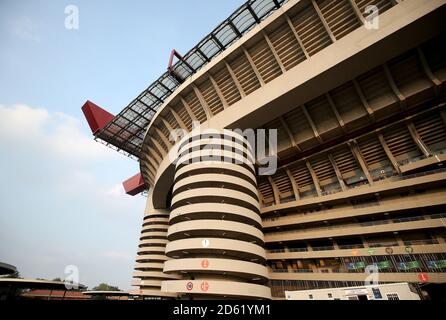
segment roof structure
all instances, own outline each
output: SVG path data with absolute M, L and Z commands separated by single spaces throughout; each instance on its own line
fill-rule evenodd
M 0 278 L 0 287 L 6 286 L 18 288 L 35 289 L 45 289 L 62 290 L 66 290 L 66 283 L 62 281 L 56 281 L 44 280 L 32 279 L 10 278 Z M 86 285 L 78 284 L 78 289 L 86 289 Z
M 82 294 L 90 296 L 105 296 L 103 297 L 112 296 L 128 296 L 129 294 L 129 292 L 123 291 L 83 291 Z
M 5 275 L 15 273 L 17 270 L 15 266 L 8 264 L 0 262 L 0 275 Z
M 56 300 L 88 300 L 92 297 L 84 294 L 84 292 L 68 290 L 63 290 L 41 289 L 37 289 L 35 290 L 31 290 L 27 292 L 21 293 L 21 297 L 33 299 Z
M 128 179 L 123 182 L 123 186 L 126 193 L 126 194 L 131 195 L 133 196 L 142 192 L 145 190 L 145 186 L 143 178 L 141 173 L 139 173 L 135 175 Z
M 132 158 L 138 159 L 147 127 L 160 106 L 179 86 L 183 82 L 249 31 L 276 10 L 280 8 L 288 0 L 249 0 L 240 7 L 180 59 L 146 89 L 132 101 L 117 115 L 101 127 L 96 125 L 92 130 L 96 140 Z

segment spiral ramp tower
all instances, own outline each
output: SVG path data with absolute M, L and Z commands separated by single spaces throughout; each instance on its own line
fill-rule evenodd
M 163 281 L 161 291 L 200 298 L 213 297 L 271 299 L 270 288 L 265 284 L 268 280 L 268 271 L 265 265 L 266 260 L 256 180 L 254 173 L 253 157 L 248 141 L 239 134 L 225 130 L 224 133 L 193 133 L 179 144 L 171 206 L 170 223 L 167 235 L 166 255 L 171 259 L 164 263 L 164 274 L 181 274 L 184 279 Z
M 161 281 L 168 279 L 178 279 L 179 277 L 175 275 L 171 275 L 163 273 L 164 262 L 168 259 L 165 254 L 165 249 L 167 242 L 167 235 L 169 215 L 168 211 L 164 210 L 155 210 L 151 204 L 151 197 L 149 196 L 147 202 L 145 213 L 142 226 L 140 241 L 138 247 L 135 267 L 134 269 L 132 285 L 138 288 L 131 293 L 144 298 L 174 298 L 178 295 L 174 293 L 161 292 Z

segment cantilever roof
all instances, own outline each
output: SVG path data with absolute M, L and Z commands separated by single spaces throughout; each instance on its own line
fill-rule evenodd
M 0 262 L 0 275 L 9 274 L 11 274 L 17 271 L 16 267 L 12 265 L 6 263 Z
M 128 296 L 129 294 L 129 292 L 123 291 L 96 291 L 92 290 L 94 291 L 85 291 L 81 292 L 85 295 L 98 296 Z
M 146 129 L 155 113 L 166 98 L 170 96 L 181 83 L 166 71 L 117 115 L 104 127 L 95 134 L 95 139 L 116 150 L 134 158 L 138 158 L 142 145 Z M 183 57 L 185 61 L 179 60 L 173 66 L 173 71 L 185 80 L 240 38 L 274 11 L 289 0 L 249 0 L 239 8 L 187 53 Z
M 18 288 L 22 288 L 39 289 L 39 288 L 46 289 L 53 289 L 58 290 L 56 289 L 66 290 L 66 283 L 61 281 L 42 280 L 34 279 L 10 278 L 0 278 L 0 286 L 7 285 L 5 286 L 10 286 Z M 78 289 L 86 289 L 86 285 L 78 284 Z

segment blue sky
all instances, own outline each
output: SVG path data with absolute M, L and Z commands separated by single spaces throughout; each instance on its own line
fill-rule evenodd
M 115 115 L 154 80 L 165 71 L 170 52 L 174 48 L 181 53 L 185 53 L 245 1 L 241 0 L 108 1 L 104 0 L 63 1 L 39 0 L 0 0 L 0 180 L 0 261 L 16 265 L 22 276 L 48 278 L 63 277 L 66 265 L 76 265 L 79 270 L 80 282 L 92 287 L 101 282 L 106 282 L 127 290 L 130 285 L 145 200 L 142 196 L 131 197 L 123 194 L 121 182 L 139 170 L 137 163 L 93 141 L 80 108 L 88 98 Z M 66 5 L 76 5 L 79 10 L 79 30 L 69 30 L 64 27 Z

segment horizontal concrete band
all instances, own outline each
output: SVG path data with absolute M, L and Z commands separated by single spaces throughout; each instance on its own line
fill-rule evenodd
M 213 146 L 223 146 L 226 150 L 230 150 L 233 148 L 237 150 L 236 152 L 241 152 L 247 154 L 248 158 L 253 159 L 253 151 L 251 147 L 246 147 L 242 145 L 239 141 L 233 141 L 225 139 L 217 138 L 206 138 L 204 139 L 195 140 L 184 145 L 178 149 L 178 154 L 180 157 L 185 153 L 190 152 L 192 149 L 205 147 L 206 148 L 213 148 Z
M 160 261 L 164 261 L 169 259 L 165 256 L 167 255 L 153 254 L 144 254 L 142 255 L 138 255 L 135 260 L 135 261 L 139 263 L 142 262 L 147 262 Z
M 208 196 L 209 197 L 215 196 L 216 197 L 223 197 L 228 198 L 228 202 L 234 204 L 236 203 L 236 201 L 232 202 L 229 200 L 233 199 L 239 201 L 245 202 L 249 206 L 254 208 L 258 211 L 260 210 L 259 206 L 259 202 L 251 196 L 239 191 L 221 188 L 201 188 L 197 189 L 188 190 L 176 195 L 172 199 L 172 207 L 176 207 L 174 205 L 180 202 L 191 198 L 204 197 Z
M 169 214 L 167 213 L 169 212 L 157 213 L 151 212 L 149 213 L 145 213 L 143 220 L 145 221 L 153 219 L 160 219 L 167 218 Z
M 152 231 L 156 231 L 161 230 L 159 231 L 167 230 L 167 229 L 169 226 L 165 224 L 149 224 L 151 225 L 146 225 L 142 227 L 142 232 L 149 231 L 154 230 Z
M 146 280 L 139 279 L 139 283 L 138 286 L 143 287 L 155 287 L 160 288 L 163 280 L 162 279 L 156 280 L 150 280 L 144 279 Z
M 393 246 L 362 248 L 342 249 L 322 250 L 318 251 L 284 252 L 267 252 L 267 260 L 274 260 L 297 259 L 327 258 L 338 257 L 349 257 L 356 256 L 354 257 L 375 256 L 389 256 L 389 252 L 391 247 L 392 255 L 406 255 L 409 251 L 412 254 L 417 254 L 444 253 L 446 248 L 446 244 L 426 244 L 424 245 L 394 246 Z
M 142 224 L 142 228 L 147 227 L 153 225 L 166 225 L 168 226 L 169 217 L 167 217 L 161 221 L 157 220 L 151 221 L 152 220 L 144 221 L 144 223 Z
M 174 298 L 178 296 L 179 295 L 175 293 L 165 292 L 160 291 L 162 290 L 154 289 L 146 289 L 142 288 L 142 289 L 131 290 L 128 292 L 132 295 L 140 296 L 159 297 L 165 297 Z
M 393 212 L 405 210 L 414 209 L 421 207 L 440 205 L 446 204 L 446 191 L 436 191 L 431 193 L 427 192 L 417 196 L 412 196 L 408 199 L 404 199 L 404 201 L 382 200 L 380 201 L 378 206 L 374 206 L 357 208 L 351 207 L 327 210 L 305 214 L 290 215 L 271 220 L 265 220 L 263 224 L 264 228 L 274 228 L 280 226 L 296 225 L 306 223 L 330 220 L 343 219 L 349 217 L 353 217 L 371 215 L 384 212 Z
M 271 293 L 270 288 L 266 286 L 248 283 L 230 281 L 226 281 L 207 279 L 203 279 L 199 280 L 170 280 L 162 282 L 161 291 L 166 292 L 171 292 L 195 294 L 201 294 L 225 296 L 267 299 L 271 299 Z
M 360 273 L 270 273 L 270 280 L 285 280 L 330 281 L 360 281 L 362 282 L 368 280 L 373 281 L 374 278 L 370 277 L 370 274 L 358 272 Z M 375 275 L 379 282 L 403 282 L 416 283 L 420 282 L 420 273 L 402 272 L 394 272 L 392 273 L 380 272 Z M 446 273 L 442 273 L 423 273 L 427 278 L 429 283 L 446 283 Z
M 223 274 L 232 274 L 249 278 L 252 280 L 264 280 L 268 279 L 268 271 L 266 267 L 260 264 L 252 262 L 229 259 L 211 258 L 185 258 L 181 259 L 175 259 L 164 262 L 164 273 L 187 271 L 198 272 L 209 272 Z
M 142 226 L 152 223 L 161 223 L 161 224 L 166 222 L 167 221 L 169 216 L 167 215 L 164 217 L 152 217 L 145 219 L 144 220 Z
M 181 164 L 185 164 L 198 161 L 200 159 L 204 160 L 206 159 L 216 161 L 222 161 L 221 158 L 226 158 L 225 162 L 242 164 L 244 163 L 250 166 L 255 163 L 255 158 L 248 152 L 244 149 L 240 147 L 232 147 L 229 145 L 211 144 L 213 145 L 202 144 L 185 150 L 177 155 L 177 167 Z M 189 161 L 185 162 L 184 159 L 196 159 L 198 160 L 193 161 Z M 229 161 L 229 159 L 233 159 L 238 161 Z M 244 160 L 238 160 L 240 159 L 246 159 Z
M 186 164 L 199 163 L 206 161 L 213 162 L 216 164 L 225 163 L 237 165 L 247 165 L 254 173 L 254 163 L 255 163 L 253 158 L 248 158 L 243 155 L 238 154 L 231 151 L 228 151 L 216 149 L 212 149 L 210 150 L 207 149 L 203 150 L 193 151 L 185 155 L 178 158 L 176 163 L 176 167 Z
M 217 216 L 225 215 L 225 213 L 229 214 L 233 216 L 238 216 L 241 222 L 245 222 L 249 224 L 253 222 L 261 227 L 262 223 L 261 218 L 258 213 L 246 208 L 226 203 L 213 203 L 210 205 L 207 203 L 196 203 L 185 206 L 172 210 L 170 221 L 171 223 L 175 223 L 181 217 L 188 216 L 192 219 L 194 215 L 197 216 L 209 214 L 209 216 Z M 229 218 L 231 220 L 235 220 L 230 218 Z
M 154 245 L 159 244 L 167 244 L 168 240 L 166 239 L 144 239 L 146 240 L 141 240 L 139 243 L 139 247 Z M 166 233 L 167 235 L 167 232 Z
M 141 233 L 140 240 L 142 240 L 150 238 L 155 238 L 162 239 L 166 237 L 166 231 L 145 231 Z
M 154 270 L 162 270 L 164 266 L 164 263 L 162 262 L 148 262 L 144 263 L 136 263 L 134 267 L 135 270 L 139 270 L 141 271 L 153 269 Z
M 241 174 L 251 179 L 254 184 L 258 183 L 257 182 L 256 178 L 252 170 L 246 167 L 232 163 L 222 162 L 208 161 L 204 160 L 199 162 L 195 162 L 182 167 L 176 169 L 174 179 L 175 179 L 175 183 L 178 182 L 178 177 L 186 173 L 190 174 L 192 172 L 196 170 L 209 169 L 213 169 L 211 173 L 216 173 L 220 172 L 224 169 L 228 170 L 228 172 L 232 172 Z
M 243 241 L 230 239 L 212 238 L 210 237 L 206 238 L 200 237 L 202 238 L 194 238 L 171 241 L 166 246 L 166 255 L 169 257 L 173 257 L 182 255 L 184 251 L 189 252 L 203 253 L 204 255 L 217 253 L 222 254 L 226 254 L 229 256 L 236 256 L 248 260 L 252 260 L 257 259 L 262 260 L 266 260 L 266 254 L 264 248 L 256 244 Z
M 158 279 L 181 279 L 181 277 L 177 275 L 169 274 L 164 273 L 159 271 L 136 271 L 133 273 L 133 277 L 136 278 L 145 279 L 143 278 Z
M 159 247 L 153 246 L 150 246 L 146 247 L 142 247 L 137 250 L 137 253 L 140 254 L 149 254 L 151 253 L 164 254 L 165 250 L 165 246 Z
M 340 192 L 319 197 L 304 198 L 297 200 L 261 208 L 261 212 L 265 215 L 277 211 L 290 209 L 316 204 L 323 204 L 328 203 L 342 199 L 354 199 L 355 197 L 375 194 L 392 190 L 404 190 L 408 188 L 422 187 L 424 185 L 432 183 L 437 183 L 446 179 L 446 172 L 438 172 L 427 175 L 401 180 L 391 181 L 391 183 L 385 183 L 361 186 L 356 188 L 350 189 L 346 192 Z M 365 210 L 368 208 L 362 208 Z
M 190 181 L 192 181 L 196 187 L 203 187 L 203 182 L 215 182 L 212 180 L 205 180 L 206 176 L 203 175 L 211 175 L 215 174 L 222 175 L 225 179 L 225 185 L 232 186 L 235 184 L 232 182 L 233 178 L 238 178 L 241 180 L 245 181 L 253 187 L 257 189 L 257 184 L 256 179 L 252 173 L 246 174 L 248 171 L 243 167 L 231 165 L 233 169 L 231 169 L 226 166 L 220 167 L 221 166 L 214 167 L 210 164 L 206 163 L 208 164 L 199 165 L 198 168 L 195 166 L 189 170 L 180 170 L 183 172 L 175 178 L 174 185 L 178 183 L 182 182 L 182 180 L 191 177 Z M 177 187 L 174 192 L 173 196 L 186 186 L 188 184 L 182 184 Z M 239 167 L 246 170 L 245 172 L 241 172 L 241 170 L 231 170 L 236 169 Z M 241 187 L 239 188 L 232 188 L 237 190 L 244 190 Z M 244 189 L 246 192 L 251 193 L 250 189 Z M 218 176 L 216 181 L 220 181 L 222 179 Z M 258 198 L 258 192 L 255 193 L 255 198 Z M 186 166 L 181 169 L 187 168 Z M 245 184 L 240 185 L 244 186 Z
M 270 233 L 265 235 L 265 242 L 289 241 L 310 239 L 323 238 L 338 236 L 354 235 L 375 233 L 384 232 L 390 232 L 408 230 L 436 228 L 444 227 L 443 219 L 430 219 L 426 220 L 406 222 L 382 224 L 367 226 L 348 226 L 336 228 L 318 229 L 303 231 L 298 231 Z
M 248 140 L 245 136 L 235 130 L 222 129 L 222 130 L 211 129 L 207 128 L 201 132 L 198 130 L 194 130 L 184 137 L 178 142 L 178 148 L 182 148 L 186 144 L 192 141 L 197 140 L 203 140 L 209 138 L 207 137 L 214 138 L 220 137 L 221 139 L 230 141 L 233 139 L 239 143 L 244 144 L 249 146 L 250 144 Z
M 187 238 L 188 236 L 183 234 L 199 234 L 217 237 L 221 237 L 225 233 L 236 234 L 240 236 L 236 239 L 244 239 L 247 241 L 253 241 L 257 240 L 263 243 L 264 239 L 263 232 L 257 228 L 246 224 L 232 221 L 218 220 L 201 220 L 194 220 L 176 223 L 170 226 L 167 235 L 169 240 L 176 238 Z
M 238 177 L 234 177 L 226 174 L 216 172 L 216 173 L 194 174 L 188 177 L 182 179 L 176 183 L 172 191 L 174 195 L 179 190 L 186 187 L 192 189 L 196 187 L 193 185 L 199 184 L 205 182 L 214 184 L 219 185 L 223 188 L 226 188 L 238 190 L 242 192 L 246 189 L 257 197 L 258 191 L 256 187 L 251 183 L 245 180 Z

